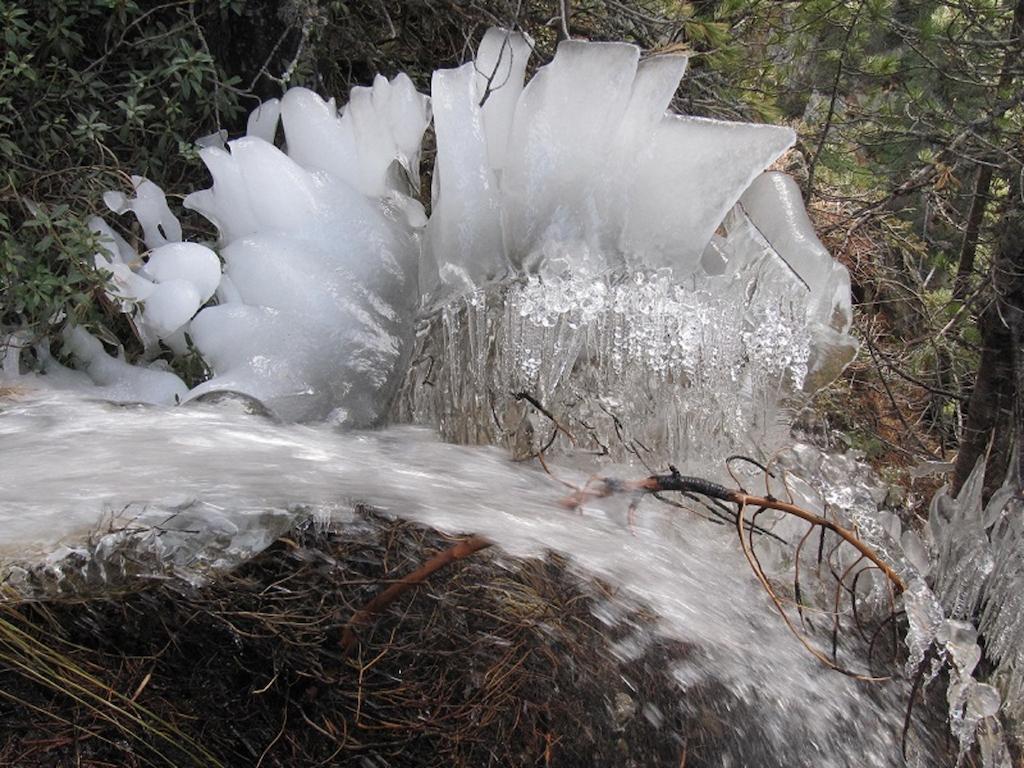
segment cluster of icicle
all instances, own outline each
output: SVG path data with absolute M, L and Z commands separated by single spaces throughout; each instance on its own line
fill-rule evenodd
M 910 625 L 908 670 L 923 662 L 931 666 L 925 669 L 925 680 L 930 680 L 944 662 L 951 674 L 947 693 L 951 729 L 960 741 L 962 756 L 977 736 L 985 767 L 1010 768 L 998 714 L 1001 710 L 1016 727 L 1016 738 L 1024 738 L 1024 604 L 1024 508 L 1018 462 L 1014 460 L 1005 483 L 983 504 L 984 462 L 982 458 L 955 498 L 940 489 L 931 503 L 925 541 L 903 546 L 917 567 L 904 600 Z M 995 667 L 988 677 L 990 684 L 978 682 L 973 676 L 982 655 L 979 638 L 984 638 L 985 654 Z
M 895 568 L 908 587 L 901 597 L 908 622 L 906 676 L 928 686 L 944 669 L 949 678 L 946 690 L 950 731 L 959 744 L 960 762 L 977 741 L 984 768 L 1010 768 L 1011 763 L 1000 715 L 1016 727 L 1015 738 L 1024 738 L 1024 561 L 1024 501 L 1019 497 L 1020 478 L 1014 470 L 986 505 L 982 505 L 983 459 L 955 498 L 942 489 L 934 497 L 923 536 L 902 526 L 899 516 L 880 508 L 888 490 L 871 469 L 848 454 L 825 454 L 810 445 L 796 443 L 779 454 L 777 466 L 793 474 L 776 494 L 792 493 L 805 509 L 828 509 Z M 884 616 L 888 610 L 887 587 L 880 579 L 869 585 L 859 584 L 859 611 Z M 984 642 L 986 656 L 995 666 L 982 683 L 976 676 Z M 776 526 L 773 530 L 794 542 L 802 532 Z M 859 564 L 840 560 L 838 570 Z

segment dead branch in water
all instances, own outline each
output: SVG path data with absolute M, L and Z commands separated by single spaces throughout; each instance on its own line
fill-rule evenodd
M 630 507 L 631 522 L 641 497 L 674 491 L 687 496 L 698 495 L 737 506 L 733 520 L 742 549 L 751 568 L 773 603 L 782 620 L 807 651 L 829 668 L 855 678 L 875 681 L 889 678 L 854 672 L 838 662 L 838 637 L 840 629 L 840 609 L 844 594 L 848 595 L 858 630 L 860 626 L 855 590 L 858 579 L 866 570 L 876 570 L 884 575 L 889 585 L 890 620 L 895 613 L 895 595 L 905 590 L 905 584 L 899 574 L 852 531 L 831 520 L 808 511 L 795 504 L 778 499 L 770 495 L 760 496 L 729 488 L 702 478 L 683 475 L 672 466 L 669 473 L 650 476 L 638 481 L 623 481 L 611 478 L 603 478 L 563 500 L 564 506 L 574 509 L 592 498 L 601 498 L 623 493 L 633 495 Z M 793 603 L 803 624 L 804 613 L 809 607 L 802 601 L 799 577 L 800 558 L 805 544 L 815 530 L 820 532 L 818 566 L 825 560 L 835 580 L 831 612 L 832 622 L 831 652 L 827 653 L 815 646 L 809 636 L 797 626 L 786 609 L 787 602 Z M 756 525 L 756 518 L 767 510 L 774 510 L 806 521 L 810 526 L 797 546 L 794 562 L 794 599 L 790 602 L 781 597 L 765 571 L 756 552 L 754 535 L 769 533 Z M 839 574 L 833 567 L 831 558 L 843 543 L 851 547 L 860 555 Z M 825 532 L 829 532 L 840 539 L 824 558 Z M 866 559 L 871 566 L 856 568 Z M 746 511 L 752 507 L 754 511 L 748 520 Z
M 743 520 L 743 511 L 748 507 L 753 507 L 777 510 L 800 518 L 815 526 L 819 526 L 832 532 L 859 551 L 863 556 L 877 566 L 900 591 L 906 589 L 903 581 L 894 570 L 852 532 L 832 521 L 809 512 L 794 504 L 782 501 L 773 497 L 752 495 L 740 490 L 733 490 L 702 478 L 682 475 L 674 467 L 670 467 L 671 473 L 651 476 L 639 481 L 622 481 L 610 478 L 603 478 L 591 489 L 582 490 L 564 500 L 563 504 L 573 509 L 590 498 L 601 498 L 624 492 L 641 495 L 669 492 L 696 494 L 738 505 L 740 511 L 737 519 Z
M 660 494 L 679 493 L 692 500 L 704 497 L 725 511 L 727 504 L 736 505 L 736 511 L 719 519 L 731 519 L 748 563 L 788 628 L 814 658 L 833 670 L 862 680 L 882 680 L 887 678 L 852 671 L 838 662 L 841 607 L 845 595 L 849 597 L 856 629 L 863 636 L 856 594 L 857 581 L 867 571 L 878 571 L 889 583 L 889 617 L 884 621 L 895 626 L 895 596 L 906 588 L 903 580 L 876 552 L 852 531 L 829 519 L 815 514 L 791 502 L 783 501 L 768 494 L 760 496 L 729 488 L 702 478 L 683 475 L 673 466 L 669 473 L 652 475 L 640 480 L 620 480 L 612 478 L 596 478 L 561 501 L 567 509 L 577 509 L 589 500 L 623 494 L 632 496 L 629 508 L 631 525 L 641 499 L 649 494 L 666 501 Z M 831 652 L 820 649 L 794 621 L 787 610 L 788 603 L 798 611 L 801 627 L 805 624 L 805 612 L 813 608 L 803 601 L 800 583 L 800 560 L 805 545 L 815 531 L 819 531 L 818 571 L 824 561 L 835 582 L 829 613 L 832 619 Z M 343 630 L 341 644 L 343 653 L 350 654 L 357 644 L 356 628 L 365 625 L 411 588 L 421 584 L 434 573 L 454 562 L 490 546 L 493 542 L 481 536 L 472 536 L 430 558 L 421 567 L 384 589 L 354 614 Z M 795 548 L 793 600 L 784 599 L 763 568 L 755 546 L 755 535 L 769 537 L 784 543 L 788 542 L 756 523 L 757 517 L 769 509 L 806 521 L 809 527 Z M 850 564 L 835 566 L 833 559 L 842 545 L 852 547 L 858 555 Z M 825 555 L 825 538 L 828 532 L 838 539 Z
M 395 582 L 379 593 L 358 611 L 353 616 L 343 630 L 341 644 L 342 652 L 347 655 L 354 649 L 357 640 L 355 628 L 366 623 L 408 590 L 426 580 L 430 575 L 454 562 L 492 545 L 492 541 L 480 536 L 471 536 L 434 556 L 412 573 Z

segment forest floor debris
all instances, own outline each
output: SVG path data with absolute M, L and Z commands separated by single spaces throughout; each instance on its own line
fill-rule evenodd
M 64 596 L 3 604 L 0 612 L 0 719 L 6 724 L 0 742 L 0 766 L 254 765 L 463 766 L 497 765 L 590 766 L 718 765 L 723 750 L 736 754 L 757 749 L 757 740 L 735 728 L 748 707 L 717 685 L 696 685 L 683 697 L 672 675 L 673 663 L 697 651 L 651 633 L 657 617 L 599 582 L 580 578 L 560 556 L 529 560 L 512 559 L 495 547 L 449 566 L 390 607 L 376 622 L 359 628 L 359 647 L 346 657 L 341 648 L 342 632 L 352 614 L 389 581 L 404 575 L 453 541 L 430 529 L 369 514 L 339 532 L 303 523 L 237 570 L 196 589 L 172 578 L 127 586 L 100 597 Z M 51 675 L 33 673 L 33 665 L 46 666 Z

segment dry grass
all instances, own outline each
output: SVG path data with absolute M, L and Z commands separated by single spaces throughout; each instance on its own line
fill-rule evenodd
M 654 637 L 654 616 L 595 581 L 578 578 L 559 557 L 515 561 L 494 548 L 450 567 L 393 605 L 376 623 L 361 630 L 358 651 L 346 658 L 340 650 L 341 631 L 350 616 L 390 579 L 403 575 L 451 541 L 429 529 L 370 516 L 339 533 L 302 526 L 236 571 L 196 590 L 173 580 L 123 587 L 116 597 L 58 597 L 5 606 L 0 627 L 0 718 L 6 724 L 0 742 L 0 766 L 262 765 L 453 766 L 591 766 L 718 765 L 723 751 L 763 763 L 764 736 L 750 708 L 716 684 L 694 685 L 683 696 L 671 675 L 673 664 L 699 651 Z

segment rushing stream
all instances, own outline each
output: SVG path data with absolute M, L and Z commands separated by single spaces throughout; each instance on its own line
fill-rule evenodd
M 428 430 L 408 427 L 353 434 L 327 426 L 281 425 L 245 412 L 236 402 L 180 408 L 113 405 L 66 395 L 18 396 L 4 401 L 0 417 L 3 554 L 7 563 L 46 554 L 54 569 L 68 562 L 69 547 L 82 546 L 91 533 L 94 551 L 123 540 L 125 533 L 156 525 L 157 532 L 137 545 L 154 547 L 183 574 L 200 578 L 211 565 L 227 565 L 262 547 L 299 515 L 313 514 L 345 523 L 355 500 L 451 532 L 486 534 L 510 554 L 529 557 L 550 550 L 566 553 L 583 573 L 598 575 L 654 609 L 660 617 L 660 631 L 697 648 L 674 672 L 683 698 L 688 687 L 714 680 L 757 716 L 757 723 L 737 724 L 737 739 L 755 739 L 736 754 L 757 755 L 759 765 L 899 766 L 899 733 L 908 689 L 903 683 L 865 684 L 823 668 L 787 630 L 745 561 L 733 530 L 653 502 L 641 506 L 634 529 L 627 526 L 627 500 L 614 498 L 574 513 L 560 504 L 568 489 L 530 464 L 511 462 L 500 450 L 440 444 Z M 554 466 L 551 470 L 562 480 L 583 485 L 586 475 Z M 637 637 L 632 642 L 640 648 L 649 638 Z M 628 642 L 618 652 L 635 653 Z M 723 765 L 740 764 L 723 755 Z

